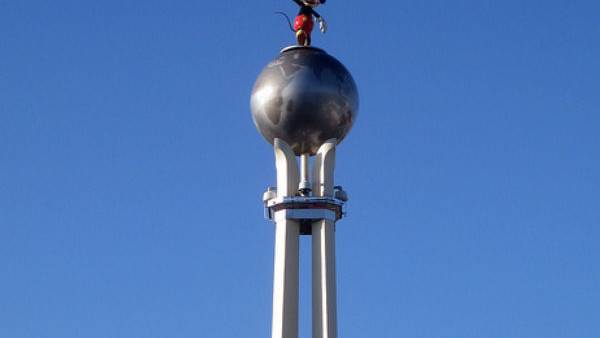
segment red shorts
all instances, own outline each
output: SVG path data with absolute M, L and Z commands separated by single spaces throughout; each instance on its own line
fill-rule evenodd
M 294 23 L 294 29 L 297 31 L 301 29 L 305 31 L 307 33 L 306 34 L 310 35 L 313 29 L 314 22 L 312 16 L 313 15 L 307 15 L 301 14 L 296 17 Z

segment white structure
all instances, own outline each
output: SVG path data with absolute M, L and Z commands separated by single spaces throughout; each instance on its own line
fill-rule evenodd
M 282 50 L 279 56 L 270 62 L 259 75 L 253 88 L 250 103 L 254 123 L 261 135 L 274 147 L 277 173 L 276 194 L 271 187 L 263 196 L 269 219 L 275 220 L 275 250 L 272 338 L 298 338 L 299 257 L 299 235 L 312 235 L 312 300 L 313 338 L 337 338 L 336 278 L 335 273 L 335 222 L 342 217 L 342 207 L 347 198 L 341 187 L 334 187 L 334 174 L 336 145 L 346 136 L 356 119 L 358 108 L 358 92 L 352 76 L 340 62 L 319 48 L 300 46 L 292 46 Z M 311 184 L 310 159 L 314 155 Z
M 269 217 L 275 221 L 275 248 L 272 333 L 272 338 L 298 338 L 299 254 L 299 235 L 312 235 L 312 304 L 313 338 L 337 338 L 336 278 L 335 273 L 335 222 L 342 217 L 342 206 L 347 196 L 342 190 L 334 191 L 334 176 L 336 139 L 327 140 L 318 150 L 315 156 L 312 171 L 312 184 L 308 184 L 309 180 L 309 154 L 300 155 L 300 170 L 294 151 L 286 142 L 280 139 L 275 139 L 274 144 L 277 175 L 277 195 L 271 189 L 263 195 Z

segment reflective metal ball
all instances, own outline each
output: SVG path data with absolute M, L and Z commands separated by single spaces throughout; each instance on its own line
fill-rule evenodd
M 287 142 L 298 156 L 307 153 L 313 156 L 327 139 L 336 138 L 339 143 L 346 135 L 355 121 L 358 109 L 358 92 L 352 76 L 340 62 L 322 50 L 314 47 L 294 46 L 282 50 L 279 56 L 268 64 L 259 75 L 253 87 L 251 98 L 251 108 L 253 120 L 258 130 L 269 143 L 273 144 L 275 138 L 280 138 Z

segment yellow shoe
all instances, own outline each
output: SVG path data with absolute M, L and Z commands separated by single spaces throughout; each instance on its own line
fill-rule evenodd
M 296 37 L 298 45 L 303 46 L 308 46 L 310 43 L 305 31 L 301 29 L 296 32 Z

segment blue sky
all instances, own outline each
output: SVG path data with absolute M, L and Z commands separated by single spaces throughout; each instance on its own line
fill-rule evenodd
M 0 337 L 268 337 L 270 333 L 274 225 L 262 219 L 262 192 L 276 181 L 272 149 L 257 133 L 249 112 L 249 95 L 256 76 L 294 37 L 276 10 L 295 15 L 298 7 L 291 1 L 266 0 L 253 2 L 149 1 L 15 1 L 0 4 Z M 330 0 L 318 10 L 330 25 L 326 35 L 315 30 L 312 42 L 343 62 L 356 79 L 361 99 L 358 120 L 339 148 L 335 181 L 349 191 L 348 216 L 337 224 L 339 337 L 596 337 L 600 331 L 600 176 L 600 45 L 597 1 L 427 1 L 375 2 Z M 300 337 L 310 337 L 309 245 L 302 239 Z

